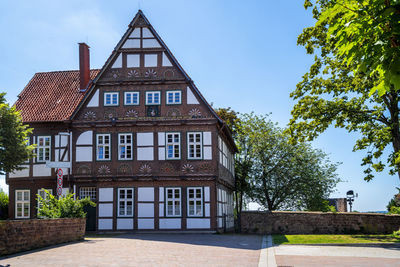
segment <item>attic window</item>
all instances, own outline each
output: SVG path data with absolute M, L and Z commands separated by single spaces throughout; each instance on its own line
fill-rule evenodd
M 119 93 L 117 92 L 107 92 L 105 93 L 104 94 L 104 106 L 118 106 L 119 104 Z
M 161 46 L 149 28 L 145 27 L 139 27 L 134 29 L 130 35 L 123 45 L 122 48 L 128 49 L 133 48 L 157 48 L 161 47 Z
M 146 105 L 160 105 L 160 91 L 149 91 L 151 92 L 146 92 Z

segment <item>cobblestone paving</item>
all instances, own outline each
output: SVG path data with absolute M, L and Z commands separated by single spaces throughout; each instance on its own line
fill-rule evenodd
M 129 266 L 246 266 L 258 266 L 262 236 L 242 235 L 193 234 L 128 234 L 130 235 L 106 236 L 99 236 L 85 239 L 85 241 L 60 245 L 13 255 L 5 258 L 0 258 L 0 265 L 13 267 L 18 266 Z

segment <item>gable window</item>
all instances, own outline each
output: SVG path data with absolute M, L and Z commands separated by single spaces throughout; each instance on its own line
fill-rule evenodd
M 111 150 L 110 148 L 111 140 L 110 134 L 97 134 L 97 147 L 96 156 L 97 160 L 101 161 L 102 160 L 110 160 L 111 158 Z
M 121 160 L 132 160 L 132 134 L 130 133 L 126 134 L 119 134 L 118 137 L 118 159 Z
M 44 200 L 46 200 L 48 197 L 48 193 L 50 194 L 52 194 L 52 189 L 44 189 L 43 188 L 38 190 L 38 195 Z M 42 206 L 43 205 L 39 202 L 39 198 L 38 197 L 37 203 L 37 207 L 39 210 Z M 49 191 L 48 192 L 47 194 L 45 190 Z
M 15 200 L 16 210 L 15 217 L 18 218 L 29 218 L 30 216 L 30 190 L 16 190 L 15 192 L 15 196 L 16 202 Z
M 118 106 L 119 104 L 119 93 L 117 92 L 105 92 L 104 95 L 104 106 Z
M 151 92 L 146 92 L 146 105 L 160 105 L 161 101 L 160 100 L 160 91 L 153 91 Z
M 133 215 L 133 188 L 119 188 L 118 191 L 118 216 L 121 217 L 132 217 Z
M 202 150 L 203 152 L 202 143 L 202 133 L 200 132 L 189 132 L 188 135 L 188 159 L 202 159 Z
M 180 133 L 167 133 L 166 136 L 166 158 L 169 159 L 180 159 Z
M 189 187 L 188 189 L 187 187 L 188 205 L 188 216 L 199 217 L 203 216 L 203 205 L 202 188 L 200 187 Z
M 37 161 L 39 162 L 50 161 L 51 137 L 49 136 L 38 136 L 37 139 Z
M 139 105 L 139 92 L 125 92 L 124 95 L 124 104 L 127 105 Z
M 85 199 L 83 198 L 89 197 L 91 201 L 96 200 L 96 187 L 80 187 L 80 191 L 79 193 L 80 199 Z
M 176 90 L 174 91 L 167 91 L 166 94 L 167 104 L 181 104 L 181 91 Z
M 166 188 L 166 216 L 169 217 L 176 217 L 181 216 L 181 188 Z

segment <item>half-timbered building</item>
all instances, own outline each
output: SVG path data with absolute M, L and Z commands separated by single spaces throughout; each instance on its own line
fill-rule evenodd
M 21 113 L 24 122 L 35 129 L 28 141 L 37 145 L 36 156 L 24 165 L 25 169 L 7 174 L 6 181 L 9 186 L 10 206 L 9 215 L 14 219 L 36 218 L 37 214 L 37 194 L 45 196 L 44 188 L 57 195 L 57 170 L 61 169 L 63 173 L 62 193 L 73 192 L 77 198 L 89 197 L 98 204 L 95 209 L 88 208 L 87 229 L 100 231 L 113 230 L 205 230 L 212 231 L 233 228 L 233 205 L 234 173 L 233 158 L 236 148 L 228 128 L 207 102 L 144 15 L 140 10 L 129 25 L 127 30 L 101 69 L 90 69 L 89 58 L 89 47 L 84 43 L 79 44 L 79 70 L 36 73 L 20 94 L 15 106 Z

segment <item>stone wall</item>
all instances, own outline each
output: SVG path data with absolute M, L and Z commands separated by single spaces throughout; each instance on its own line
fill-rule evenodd
M 241 229 L 243 233 L 274 234 L 354 234 L 358 233 L 371 234 L 388 234 L 400 229 L 400 215 L 389 215 L 369 213 L 334 213 L 312 212 L 293 212 L 281 211 L 271 212 L 243 211 L 241 218 Z
M 4 255 L 43 247 L 71 241 L 81 240 L 84 239 L 86 219 L 84 218 L 64 218 L 62 219 L 42 219 L 20 220 L 10 220 L 0 221 L 0 255 Z

